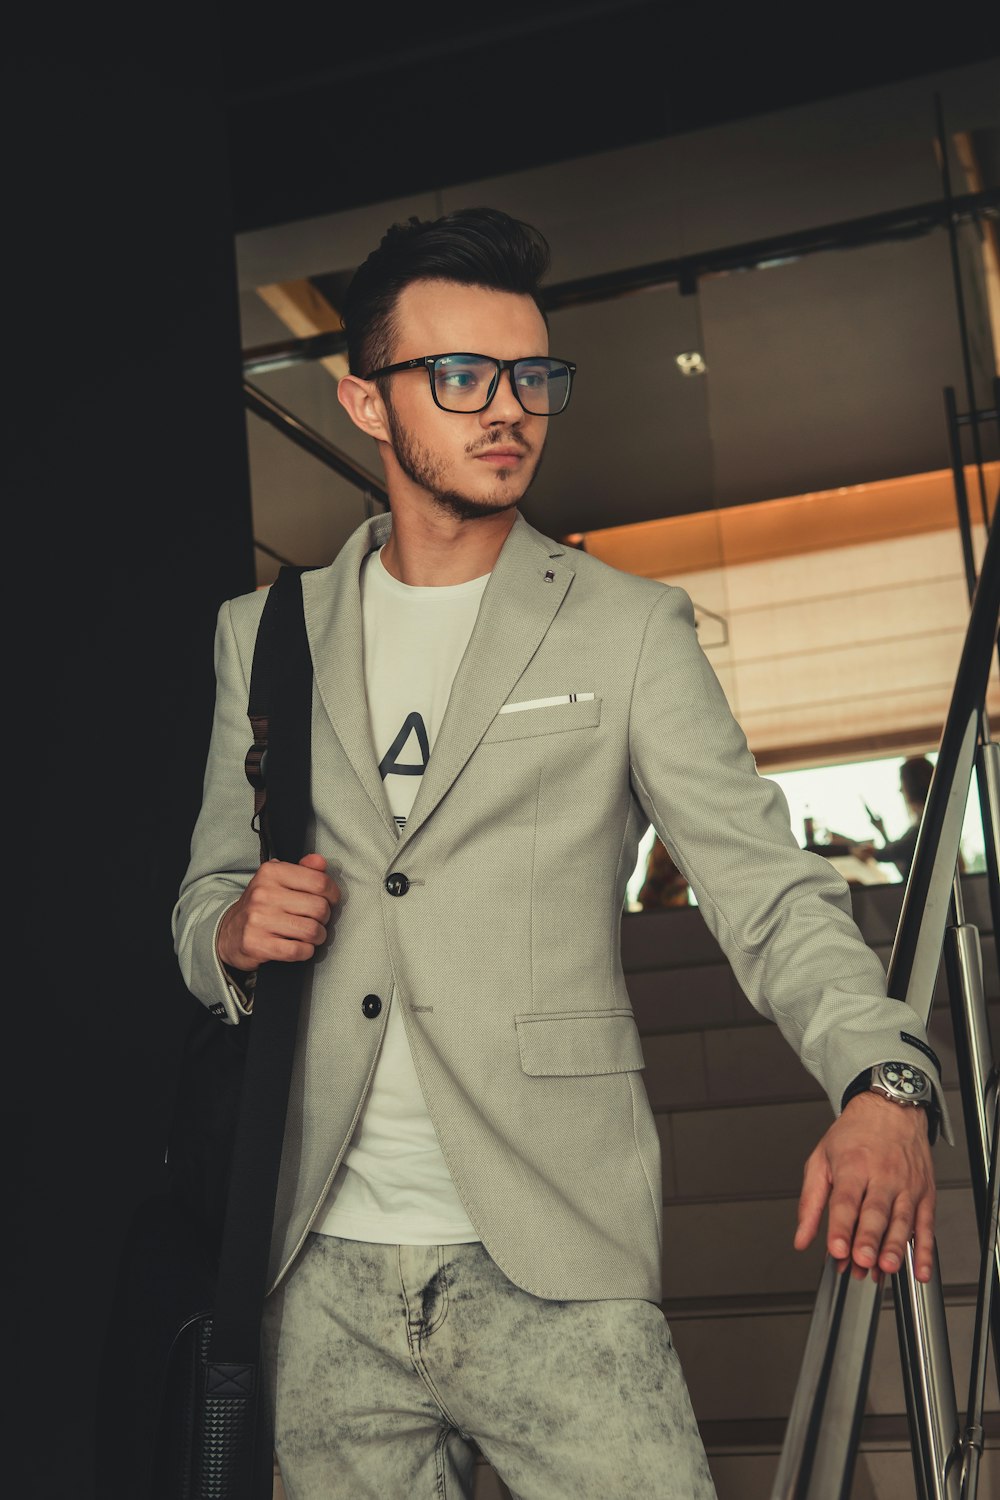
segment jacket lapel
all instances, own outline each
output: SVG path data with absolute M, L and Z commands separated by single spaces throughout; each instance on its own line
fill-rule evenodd
M 453 684 L 448 706 L 401 840 L 404 844 L 429 817 L 456 779 L 537 650 L 570 587 L 575 573 L 562 547 L 533 530 L 518 513 L 485 589 L 474 629 Z
M 387 539 L 392 524 L 389 515 L 376 516 L 355 531 L 330 567 L 305 573 L 302 580 L 306 624 L 318 692 L 334 730 L 361 783 L 395 843 L 398 834 L 385 795 L 374 752 L 364 678 L 362 619 L 359 574 L 364 558 Z

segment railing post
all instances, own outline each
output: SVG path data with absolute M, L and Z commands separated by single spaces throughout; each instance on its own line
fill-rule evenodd
M 980 736 L 981 713 L 996 642 L 1000 592 L 1000 528 L 993 526 L 990 533 L 935 771 L 920 828 L 888 974 L 888 993 L 903 997 L 925 1022 L 929 1019 L 954 885 L 962 824 Z M 854 1324 L 854 1336 L 845 1340 L 830 1323 L 827 1279 L 836 1273 L 828 1260 L 779 1465 L 772 1500 L 846 1500 L 855 1458 L 879 1303 L 868 1282 L 854 1282 L 845 1290 L 841 1325 Z M 950 1415 L 947 1410 L 951 1366 L 940 1278 L 925 1287 L 916 1284 L 909 1257 L 905 1271 L 894 1279 L 903 1357 L 906 1361 L 911 1432 L 920 1454 L 918 1473 L 931 1487 L 930 1494 L 950 1498 L 956 1475 L 957 1414 L 952 1390 Z M 919 1369 L 909 1362 L 919 1355 Z
M 944 387 L 946 422 L 960 537 L 968 596 L 971 603 L 975 588 L 977 575 L 967 490 L 961 445 L 956 398 L 953 387 Z
M 772 1500 L 849 1500 L 858 1439 L 884 1287 L 872 1280 L 855 1281 L 848 1272 L 840 1273 L 833 1259 L 826 1258 L 784 1443 L 772 1491 Z
M 988 1335 L 996 1291 L 996 1282 L 993 1274 L 998 1252 L 998 1217 L 1000 1213 L 1000 1172 L 998 1168 L 998 1143 L 1000 1139 L 1000 1080 L 994 1078 L 987 1208 L 981 1240 L 981 1260 L 966 1425 L 962 1440 L 961 1500 L 975 1500 L 984 1441 L 984 1414 Z
M 893 1280 L 897 1329 L 910 1430 L 916 1492 L 921 1500 L 959 1500 L 961 1475 L 958 1414 L 939 1265 L 935 1254 L 932 1281 L 925 1285 L 915 1280 L 912 1245 L 907 1246 L 904 1267 Z
M 976 769 L 983 834 L 994 947 L 1000 962 L 1000 746 L 990 741 L 985 713 L 982 722 L 981 740 Z
M 969 1086 L 962 1089 L 962 1105 L 974 1202 L 980 1237 L 987 1232 L 993 1111 L 995 1106 L 995 1066 L 986 1005 L 981 952 L 977 927 L 964 922 L 960 886 L 956 879 L 955 908 L 956 922 L 947 933 L 945 959 L 958 1071 Z M 994 1292 L 991 1301 L 994 1359 L 1000 1381 L 1000 1246 L 993 1245 Z

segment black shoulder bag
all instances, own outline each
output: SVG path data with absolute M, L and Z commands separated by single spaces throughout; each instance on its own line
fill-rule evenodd
M 123 1255 L 103 1366 L 99 1406 L 98 1479 L 101 1496 L 116 1500 L 272 1500 L 272 1438 L 260 1363 L 260 1325 L 305 963 L 269 963 L 259 971 L 251 1017 L 232 1029 L 205 1012 L 199 1016 L 186 1050 L 168 1156 L 171 1192 L 139 1206 Z M 284 568 L 268 594 L 255 645 L 249 708 L 254 738 L 245 769 L 255 789 L 255 816 L 263 856 L 295 862 L 302 857 L 310 812 L 312 668 L 303 616 L 300 569 Z

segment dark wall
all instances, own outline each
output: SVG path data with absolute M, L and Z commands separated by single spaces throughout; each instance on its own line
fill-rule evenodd
M 224 123 L 216 80 L 218 44 L 211 5 L 176 0 L 162 17 L 150 8 L 40 8 L 36 34 L 23 33 L 8 51 L 3 82 L 5 169 L 5 363 L 10 389 L 3 451 L 8 596 L 16 606 L 8 633 L 7 808 L 25 816 L 7 846 L 14 893 L 27 889 L 27 918 L 9 921 L 7 1017 L 20 1031 L 4 1070 L 6 1185 L 18 1184 L 4 1300 L 20 1319 L 21 1346 L 4 1361 L 22 1396 L 4 1444 L 5 1483 L 19 1499 L 89 1500 L 101 1491 L 93 1472 L 94 1383 L 118 1252 L 132 1204 L 158 1182 L 179 1050 L 194 1004 L 177 979 L 168 922 L 198 804 L 213 692 L 211 646 L 215 612 L 221 599 L 253 587 L 249 492 L 239 380 L 239 339 Z

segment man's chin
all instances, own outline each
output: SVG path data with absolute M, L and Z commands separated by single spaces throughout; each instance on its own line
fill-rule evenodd
M 455 518 L 465 521 L 486 520 L 515 508 L 524 494 L 519 486 L 516 492 L 495 493 L 484 497 L 475 497 L 456 491 L 447 491 L 435 493 L 432 498 L 437 505 Z

